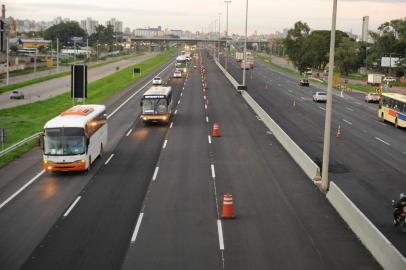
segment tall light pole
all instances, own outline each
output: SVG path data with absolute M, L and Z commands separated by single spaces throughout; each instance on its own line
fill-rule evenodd
M 333 82 L 334 62 L 335 40 L 336 25 L 337 5 L 337 0 L 333 0 L 333 11 L 332 18 L 331 37 L 330 42 L 329 65 L 328 76 L 327 99 L 325 119 L 324 140 L 323 153 L 322 176 L 322 180 L 321 187 L 323 191 L 327 191 L 329 187 L 328 171 L 329 165 L 330 143 L 331 124 L 332 106 L 332 92 Z
M 231 3 L 231 0 L 227 0 L 223 1 L 225 2 L 227 7 L 226 24 L 226 42 L 225 46 L 226 51 L 225 60 L 225 68 L 227 71 L 228 65 L 228 53 L 229 55 L 228 46 L 228 13 L 229 3 Z
M 213 35 L 214 33 L 213 44 L 213 56 L 215 59 L 216 55 L 216 34 L 217 24 L 217 20 L 218 19 L 214 20 Z
M 218 31 L 219 34 L 218 39 L 218 47 L 217 56 L 217 60 L 220 61 L 219 56 L 221 45 L 221 32 L 220 27 L 221 17 L 221 13 L 218 13 L 219 18 Z
M 59 38 L 57 38 L 57 50 L 56 48 L 57 52 L 57 72 L 59 72 Z
M 247 42 L 247 29 L 248 11 L 248 0 L 246 0 L 246 10 L 245 27 L 245 34 L 244 45 L 243 60 L 244 58 L 243 67 L 243 80 L 242 85 L 245 86 L 246 86 L 246 60 Z
M 9 85 L 9 38 L 7 35 L 6 42 L 7 42 L 6 47 L 6 85 Z

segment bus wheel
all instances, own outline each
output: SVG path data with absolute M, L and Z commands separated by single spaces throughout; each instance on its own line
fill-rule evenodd
M 90 171 L 91 163 L 91 156 L 89 156 L 88 165 L 87 169 L 85 170 Z
M 396 117 L 395 122 L 395 127 L 398 128 L 399 127 L 398 123 L 398 119 Z
M 385 121 L 384 116 L 384 115 L 382 112 L 381 115 L 379 119 L 382 123 L 383 122 Z
M 100 146 L 100 151 L 99 155 L 100 159 L 103 155 L 103 151 L 104 151 L 102 142 Z

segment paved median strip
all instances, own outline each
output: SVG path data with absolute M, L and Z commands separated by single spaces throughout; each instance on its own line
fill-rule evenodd
M 78 196 L 76 199 L 71 205 L 68 209 L 64 214 L 63 217 L 67 217 L 69 214 L 73 209 L 77 203 L 78 203 L 81 198 L 81 196 Z

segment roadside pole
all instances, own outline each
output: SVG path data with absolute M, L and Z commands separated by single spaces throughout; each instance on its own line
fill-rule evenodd
M 9 37 L 7 37 L 6 42 L 7 42 L 6 47 L 6 85 L 9 85 Z
M 36 47 L 35 51 L 34 64 L 34 73 L 36 73 L 37 67 L 37 56 L 38 50 Z
M 59 38 L 57 38 L 57 49 L 56 47 L 57 53 L 57 72 L 59 72 Z
M 243 59 L 244 63 L 243 70 L 243 80 L 242 85 L 245 86 L 246 86 L 246 59 L 247 41 L 247 28 L 248 10 L 248 0 L 246 0 L 246 10 L 245 27 L 245 33 L 244 46 Z
M 227 6 L 226 24 L 226 42 L 225 47 L 226 45 L 225 52 L 226 50 L 225 65 L 225 69 L 227 72 L 228 64 L 229 51 L 228 46 L 228 19 L 229 3 L 232 1 L 230 0 L 225 0 L 225 2 Z
M 336 28 L 337 3 L 337 0 L 333 0 L 333 9 L 332 20 L 331 35 L 330 44 L 329 65 L 328 76 L 327 99 L 325 119 L 324 139 L 323 154 L 322 175 L 322 179 L 321 186 L 322 190 L 326 192 L 328 190 L 329 186 L 328 172 L 329 166 L 330 142 L 332 106 L 332 96 L 334 65 L 335 36 Z
M 219 55 L 220 55 L 221 47 L 221 32 L 220 28 L 221 30 L 220 26 L 221 18 L 221 13 L 218 13 L 219 18 L 219 22 L 218 27 L 219 25 L 218 30 L 219 30 L 218 45 L 218 53 L 217 58 L 218 62 L 220 62 Z

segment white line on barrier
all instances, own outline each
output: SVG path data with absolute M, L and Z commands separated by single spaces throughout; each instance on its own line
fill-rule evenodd
M 156 180 L 159 169 L 159 167 L 156 167 L 154 172 L 152 180 L 155 181 Z
M 377 137 L 375 137 L 375 139 L 387 145 L 388 146 L 389 146 L 391 145 L 387 142 Z
M 210 145 L 211 143 L 211 137 L 212 136 L 208 135 L 208 141 Z
M 76 199 L 71 205 L 68 209 L 64 214 L 63 217 L 65 217 L 69 215 L 69 214 L 81 198 L 81 196 L 78 196 Z
M 45 173 L 45 170 L 42 170 L 33 178 L 29 181 L 23 186 L 12 195 L 8 198 L 0 205 L 0 209 L 1 209 L 14 198 L 26 188 L 35 181 L 43 174 Z
M 131 238 L 131 243 L 134 243 L 136 239 L 140 228 L 144 213 L 140 213 L 140 214 L 137 221 L 133 234 Z
M 163 147 L 163 149 L 165 149 L 168 141 L 167 138 L 164 142 Z
M 126 136 L 129 136 L 131 133 L 133 129 L 131 129 L 127 132 Z
M 349 121 L 345 119 L 343 119 L 343 121 L 350 125 L 351 125 L 353 124 Z
M 214 164 L 211 164 L 211 170 L 212 178 L 215 178 L 216 177 L 215 173 L 215 169 Z
M 222 227 L 221 220 L 217 220 L 218 234 L 219 240 L 219 244 L 220 250 L 224 250 L 224 246 L 223 233 Z
M 111 154 L 109 158 L 106 160 L 105 165 L 107 165 L 114 156 L 114 154 Z

